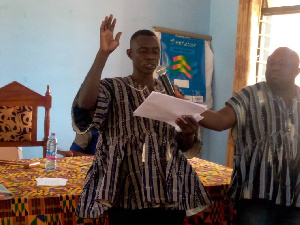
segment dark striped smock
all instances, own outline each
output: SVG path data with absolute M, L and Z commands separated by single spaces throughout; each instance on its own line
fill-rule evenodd
M 144 100 L 150 93 L 146 87 L 136 83 L 129 77 L 110 78 L 101 80 L 97 106 L 93 118 L 89 117 L 91 112 L 77 108 L 76 97 L 73 106 L 73 128 L 79 133 L 85 132 L 90 129 L 97 129 L 100 133 L 95 157 L 86 177 L 82 192 L 76 212 L 79 217 L 90 218 L 95 218 L 100 216 L 111 206 L 129 209 L 137 209 L 158 207 L 185 210 L 187 215 L 192 215 L 201 211 L 211 204 L 210 198 L 194 170 L 187 160 L 185 155 L 180 151 L 177 142 L 178 134 L 174 127 L 163 122 L 140 117 L 133 116 L 133 112 Z M 200 138 L 196 134 L 194 147 L 187 154 L 198 154 L 201 148 Z M 160 81 L 156 80 L 155 91 L 163 92 L 164 88 Z
M 234 167 L 232 176 L 231 187 L 228 193 L 232 199 L 265 199 L 270 200 L 277 204 L 289 206 L 293 205 L 300 208 L 300 145 L 299 141 L 300 123 L 300 88 L 297 89 L 297 94 L 288 107 L 283 100 L 273 94 L 265 82 L 261 82 L 251 86 L 246 87 L 234 95 L 228 102 L 234 109 L 237 116 L 237 124 L 232 130 L 235 144 Z

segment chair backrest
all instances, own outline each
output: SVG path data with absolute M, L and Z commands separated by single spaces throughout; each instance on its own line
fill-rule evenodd
M 45 96 L 39 94 L 17 82 L 14 81 L 0 88 L 0 147 L 43 146 L 43 157 L 46 157 L 46 144 L 49 136 L 50 124 L 50 110 L 52 102 L 52 97 L 50 93 L 49 85 L 47 85 L 47 90 Z M 37 140 L 37 135 L 38 107 L 42 107 L 45 108 L 44 125 L 44 136 L 43 140 Z

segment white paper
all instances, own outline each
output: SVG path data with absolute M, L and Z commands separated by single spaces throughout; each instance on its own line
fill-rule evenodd
M 37 184 L 39 186 L 65 186 L 68 179 L 60 178 L 48 178 L 44 177 L 46 178 L 36 178 Z
M 188 101 L 164 94 L 157 92 L 152 92 L 147 98 L 133 113 L 134 116 L 144 117 L 165 122 L 175 127 L 177 131 L 181 131 L 177 124 L 174 122 L 178 118 L 182 118 L 182 115 L 190 115 L 194 117 L 198 121 L 204 118 L 199 114 L 201 114 L 208 109 L 205 105 Z

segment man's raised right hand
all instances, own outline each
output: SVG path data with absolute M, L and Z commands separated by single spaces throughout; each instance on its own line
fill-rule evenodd
M 102 22 L 100 29 L 100 52 L 109 54 L 115 50 L 118 47 L 120 38 L 122 33 L 120 32 L 118 32 L 114 39 L 113 33 L 114 35 L 114 30 L 116 22 L 116 19 L 113 19 L 113 15 L 111 13 L 109 17 L 107 15 L 105 18 Z

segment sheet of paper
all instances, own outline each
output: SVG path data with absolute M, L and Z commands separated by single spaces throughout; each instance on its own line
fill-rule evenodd
M 134 112 L 134 116 L 144 117 L 165 122 L 175 127 L 179 132 L 180 129 L 175 122 L 176 119 L 182 117 L 182 115 L 191 115 L 198 121 L 204 118 L 199 115 L 208 109 L 204 104 L 195 103 L 185 100 L 157 92 L 152 92 L 147 98 Z
M 65 186 L 68 179 L 60 178 L 49 178 L 46 177 L 42 178 L 36 178 L 37 184 L 39 186 Z

